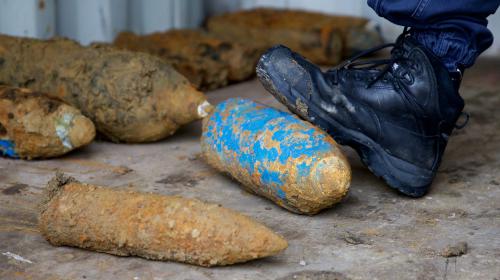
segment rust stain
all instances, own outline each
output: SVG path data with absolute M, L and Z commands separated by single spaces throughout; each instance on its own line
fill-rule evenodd
M 46 6 L 45 0 L 39 0 L 38 3 L 38 9 L 40 10 L 44 10 Z

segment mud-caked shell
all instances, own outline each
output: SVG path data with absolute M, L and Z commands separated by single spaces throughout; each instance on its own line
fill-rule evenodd
M 204 95 L 193 87 L 188 80 L 159 58 L 148 54 L 126 51 L 104 46 L 84 47 L 73 41 L 65 39 L 40 40 L 0 35 L 0 82 L 15 86 L 22 86 L 48 94 L 78 108 L 83 114 L 91 119 L 100 133 L 117 142 L 147 142 L 159 140 L 173 134 L 182 125 L 203 117 L 210 111 L 210 107 Z
M 184 29 L 164 31 L 145 35 L 138 35 L 128 32 L 123 32 L 118 35 L 113 43 L 114 46 L 123 49 L 145 52 L 160 57 L 166 62 L 172 65 L 175 69 L 186 77 L 198 88 L 205 90 L 210 90 L 225 86 L 230 82 L 246 80 L 255 74 L 255 67 L 261 54 L 258 49 L 226 40 L 222 40 L 202 30 Z
M 96 132 L 92 121 L 84 116 L 79 110 L 60 101 L 48 97 L 44 94 L 27 89 L 4 86 L 0 86 L 0 155 L 15 158 L 31 159 L 57 157 L 65 154 L 73 150 L 89 144 L 94 139 Z
M 51 244 L 71 246 L 123 256 L 137 256 L 155 260 L 169 260 L 205 266 L 226 265 L 242 262 L 274 255 L 286 249 L 288 245 L 284 239 L 263 225 L 241 214 L 216 204 L 210 204 L 194 199 L 126 191 L 83 184 L 59 174 L 47 185 L 44 198 L 40 206 L 41 214 L 39 221 L 40 232 Z
M 210 33 L 222 39 L 262 49 L 261 53 L 266 49 L 278 44 L 282 44 L 303 55 L 316 64 L 336 65 L 343 57 L 350 56 L 357 51 L 367 49 L 379 45 L 383 42 L 381 34 L 374 30 L 366 18 L 350 16 L 330 15 L 321 13 L 299 10 L 287 10 L 267 8 L 257 8 L 257 9 L 238 11 L 214 16 L 207 19 L 207 27 Z

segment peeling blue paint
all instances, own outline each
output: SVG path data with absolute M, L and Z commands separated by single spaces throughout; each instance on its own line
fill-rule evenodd
M 280 173 L 275 171 L 273 171 L 259 167 L 259 171 L 261 175 L 262 184 L 263 183 L 267 185 L 276 185 L 278 186 L 282 184 L 283 183 L 280 178 Z
M 309 176 L 310 168 L 311 168 L 310 164 L 305 163 L 307 162 L 303 162 L 297 165 L 298 174 L 300 177 L 304 177 Z
M 0 139 L 0 153 L 3 157 L 4 156 L 12 158 L 20 158 L 15 150 L 15 143 L 9 140 L 4 140 Z
M 329 136 L 324 133 L 320 133 L 318 129 L 290 114 L 272 108 L 266 107 L 249 100 L 237 98 L 227 100 L 218 105 L 205 123 L 202 139 L 204 146 L 210 148 L 210 153 L 214 153 L 228 169 L 236 165 L 244 169 L 253 180 L 259 180 L 259 186 L 254 186 L 254 190 L 271 198 L 276 198 L 286 205 L 288 204 L 287 195 L 284 185 L 294 183 L 298 186 L 309 176 L 315 163 L 326 153 L 330 153 L 336 148 L 332 142 L 325 139 Z M 296 182 L 290 182 L 291 177 L 287 168 L 290 164 L 295 167 L 296 175 L 292 178 Z

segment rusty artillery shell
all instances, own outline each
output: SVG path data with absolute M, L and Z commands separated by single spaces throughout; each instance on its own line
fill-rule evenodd
M 219 39 L 212 35 L 201 30 L 180 29 L 178 30 L 172 30 L 144 35 L 138 35 L 128 32 L 122 32 L 116 38 L 113 45 L 119 48 L 145 52 L 158 56 L 168 63 L 172 64 L 176 70 L 185 76 L 195 85 L 199 88 L 208 90 L 218 88 L 227 85 L 228 82 L 246 80 L 255 74 L 255 67 L 260 56 L 260 52 L 253 48 L 248 47 L 244 45 Z
M 268 8 L 256 8 L 258 9 L 240 11 L 214 16 L 208 19 L 207 26 L 210 33 L 215 35 L 222 39 L 256 47 L 264 50 L 278 44 L 282 44 L 302 54 L 313 62 L 319 64 L 336 65 L 344 56 L 349 56 L 357 51 L 379 45 L 382 41 L 380 34 L 368 28 L 368 20 L 364 18 L 348 16 L 337 16 L 314 12 L 295 10 L 283 10 Z
M 79 110 L 60 101 L 52 99 L 40 93 L 25 89 L 6 86 L 0 86 L 0 154 L 8 157 L 28 159 L 56 157 L 88 144 L 95 138 L 95 128 L 92 122 L 82 114 Z
M 229 99 L 219 105 L 203 122 L 203 132 L 201 142 L 203 154 L 206 161 L 220 171 L 228 173 L 245 186 L 247 190 L 264 197 L 293 212 L 304 214 L 314 214 L 339 202 L 346 194 L 350 185 L 351 175 L 350 165 L 332 138 L 316 127 L 290 114 L 271 108 L 259 105 L 251 101 L 242 99 Z
M 40 233 L 52 244 L 78 247 L 121 256 L 138 256 L 154 260 L 171 260 L 204 266 L 227 265 L 264 257 L 274 255 L 286 249 L 287 243 L 284 239 L 266 227 L 243 215 L 215 204 L 210 204 L 194 199 L 117 190 L 80 183 L 59 173 L 49 183 L 45 191 L 46 196 L 41 205 L 41 216 L 39 222 Z
M 168 64 L 153 56 L 143 53 L 137 53 L 106 47 L 85 47 L 66 39 L 56 39 L 45 41 L 0 35 L 0 83 L 25 87 L 48 94 L 80 109 L 83 114 L 91 119 L 99 132 L 116 142 L 146 142 L 159 140 L 172 134 L 182 125 L 205 116 L 211 108 L 203 94 L 195 89 L 188 81 Z

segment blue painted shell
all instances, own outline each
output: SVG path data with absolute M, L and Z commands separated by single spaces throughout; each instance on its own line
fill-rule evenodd
M 19 157 L 15 150 L 15 145 L 12 141 L 8 140 L 4 140 L 0 139 L 0 155 L 12 158 L 19 158 Z
M 250 191 L 270 199 L 282 206 L 294 212 L 306 214 L 314 214 L 325 208 L 330 207 L 341 199 L 347 192 L 351 178 L 350 166 L 333 139 L 324 132 L 310 124 L 290 114 L 243 99 L 236 98 L 228 100 L 218 105 L 212 113 L 204 121 L 202 139 L 202 146 L 203 154 L 207 162 L 219 170 L 230 174 L 245 186 Z

